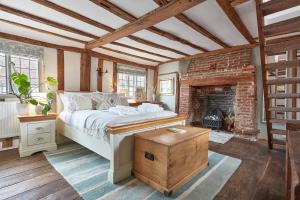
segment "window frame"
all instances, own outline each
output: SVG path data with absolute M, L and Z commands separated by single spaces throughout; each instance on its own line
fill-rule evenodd
M 14 54 L 7 53 L 3 52 L 0 52 L 2 54 L 4 54 L 5 60 L 5 67 L 4 65 L 5 71 L 5 75 L 6 89 L 5 93 L 2 93 L 2 88 L 0 91 L 0 95 L 1 97 L 5 96 L 9 96 L 13 94 L 12 92 L 12 88 L 10 87 L 9 78 L 9 77 L 12 72 L 12 67 L 9 65 L 12 59 L 11 58 L 15 56 L 16 58 L 17 56 L 20 62 L 20 66 L 19 68 L 21 73 L 22 73 L 22 69 L 26 69 L 24 68 L 22 68 L 21 60 L 23 56 L 23 58 L 28 59 L 29 64 L 28 69 L 29 73 L 28 75 L 30 82 L 32 78 L 30 74 L 31 71 L 30 66 L 31 64 L 29 63 L 33 60 L 36 60 L 37 67 L 36 69 L 32 69 L 32 71 L 35 70 L 37 71 L 37 78 L 33 78 L 36 79 L 37 79 L 37 84 L 34 84 L 34 87 L 31 87 L 31 90 L 34 89 L 36 93 L 40 91 L 39 85 L 40 83 L 40 63 L 39 58 L 31 56 L 18 55 Z
M 143 87 L 145 92 L 145 101 L 147 97 L 147 72 L 146 70 L 145 75 L 140 75 L 132 73 L 120 72 L 117 71 L 117 91 L 121 93 L 125 93 L 121 91 L 120 87 L 123 89 L 127 89 L 127 93 L 125 92 L 126 97 L 130 98 L 131 99 L 136 99 L 135 93 L 137 87 Z M 143 86 L 140 86 L 140 84 L 138 84 L 142 82 L 144 83 Z M 140 78 L 140 77 L 144 79 L 143 81 L 138 79 Z M 130 77 L 133 77 L 132 81 L 131 79 L 130 81 Z M 125 83 L 121 85 L 121 81 Z M 129 95 L 132 91 L 133 95 Z M 123 77 L 121 78 L 120 79 L 120 74 Z M 126 77 L 128 78 L 123 78 Z

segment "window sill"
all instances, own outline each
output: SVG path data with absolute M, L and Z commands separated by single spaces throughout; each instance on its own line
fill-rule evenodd
M 0 102 L 2 100 L 9 99 L 14 100 L 12 99 L 17 99 L 17 97 L 15 95 L 11 94 L 0 94 Z

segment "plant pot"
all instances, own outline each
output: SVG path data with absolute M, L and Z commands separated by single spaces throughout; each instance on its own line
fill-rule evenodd
M 29 109 L 30 105 L 25 103 L 25 104 L 20 103 L 16 103 L 16 111 L 18 115 L 28 115 L 29 113 Z

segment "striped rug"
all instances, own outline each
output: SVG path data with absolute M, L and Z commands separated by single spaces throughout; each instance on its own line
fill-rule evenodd
M 74 188 L 85 200 L 96 200 L 100 199 L 111 200 L 164 200 L 170 199 L 203 200 L 209 200 L 214 198 L 237 169 L 241 163 L 241 160 L 210 151 L 209 154 L 209 166 L 195 176 L 187 183 L 180 188 L 170 197 L 166 197 L 140 181 L 133 177 L 130 177 L 117 184 L 113 184 L 107 181 L 107 177 L 109 166 L 109 161 L 78 144 L 71 144 L 60 146 L 58 150 L 54 152 L 50 152 L 44 153 L 48 160 L 54 167 Z

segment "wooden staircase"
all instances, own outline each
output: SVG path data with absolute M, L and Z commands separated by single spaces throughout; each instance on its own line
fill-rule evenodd
M 300 83 L 300 77 L 297 76 L 300 65 L 300 17 L 297 17 L 274 23 L 269 25 L 265 23 L 265 17 L 269 15 L 289 9 L 294 7 L 300 5 L 300 0 L 271 0 L 265 3 L 260 0 L 256 0 L 257 19 L 258 25 L 259 38 L 261 57 L 261 65 L 263 83 L 264 97 L 265 118 L 267 127 L 269 148 L 272 149 L 276 145 L 286 145 L 286 131 L 285 127 L 287 123 L 300 124 L 300 118 L 297 119 L 297 113 L 300 113 L 300 107 L 297 103 L 297 99 L 300 98 L 300 94 L 296 85 Z M 293 36 L 288 35 L 293 33 Z

